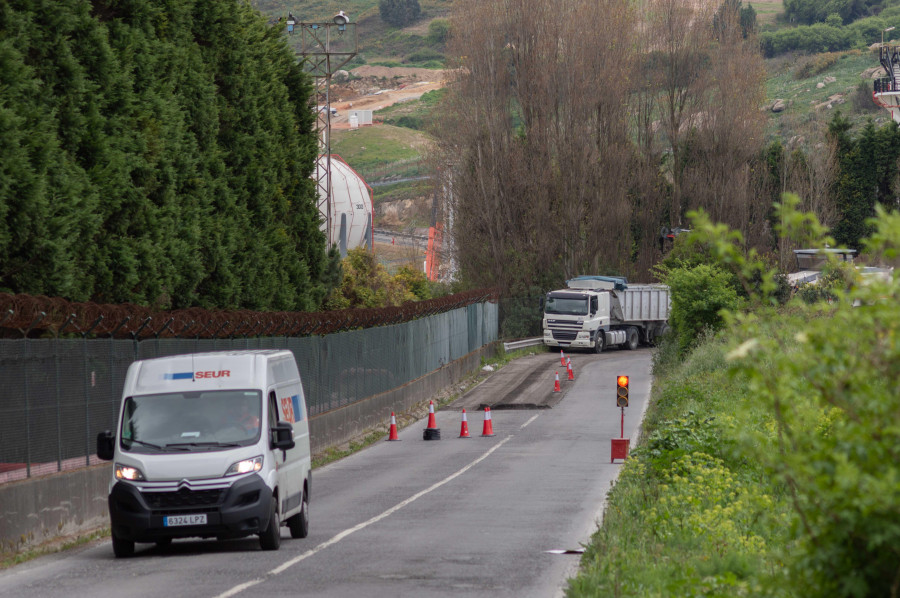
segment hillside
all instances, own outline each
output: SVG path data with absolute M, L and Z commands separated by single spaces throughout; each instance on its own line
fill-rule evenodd
M 444 41 L 429 35 L 429 25 L 432 20 L 449 17 L 451 2 L 447 0 L 418 0 L 421 11 L 418 19 L 404 28 L 391 27 L 381 19 L 378 0 L 349 0 L 338 5 L 320 0 L 311 0 L 296 6 L 287 5 L 279 0 L 252 0 L 252 5 L 271 20 L 287 17 L 290 11 L 299 22 L 329 22 L 338 10 L 343 10 L 357 26 L 359 41 L 359 57 L 351 63 L 350 67 L 368 64 L 391 66 L 425 66 L 431 68 L 441 68 L 443 61 Z

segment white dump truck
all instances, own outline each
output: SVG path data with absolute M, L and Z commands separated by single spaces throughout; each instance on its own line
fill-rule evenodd
M 611 346 L 623 346 L 632 350 L 643 344 L 650 344 L 669 329 L 667 323 L 670 307 L 670 295 L 668 286 L 657 284 L 629 284 L 625 278 L 598 276 L 581 276 L 567 281 L 567 288 L 549 292 L 543 300 L 543 342 L 547 347 L 564 349 L 577 348 L 593 350 L 598 353 Z

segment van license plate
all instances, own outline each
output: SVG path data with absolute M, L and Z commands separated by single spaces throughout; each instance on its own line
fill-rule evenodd
M 168 527 L 173 526 L 184 526 L 203 525 L 207 524 L 207 514 L 190 514 L 192 515 L 174 516 L 168 516 L 164 518 L 164 526 Z

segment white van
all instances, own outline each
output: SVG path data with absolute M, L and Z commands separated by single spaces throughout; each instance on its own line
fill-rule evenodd
M 311 471 L 308 418 L 303 388 L 293 353 L 283 350 L 213 352 L 173 356 L 133 362 L 127 373 L 116 434 L 108 430 L 97 436 L 97 456 L 114 462 L 108 500 L 113 548 L 117 558 L 132 555 L 136 541 L 166 546 L 173 538 L 194 537 L 234 538 L 257 534 L 263 550 L 279 549 L 282 525 L 287 525 L 294 539 L 308 536 Z

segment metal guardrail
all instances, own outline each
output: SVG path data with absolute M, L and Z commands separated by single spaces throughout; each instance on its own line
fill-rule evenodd
M 419 235 L 411 233 L 403 232 L 398 232 L 385 229 L 380 229 L 376 228 L 373 229 L 375 234 L 380 234 L 388 236 L 408 238 L 418 240 L 427 240 L 429 235 Z
M 516 341 L 508 342 L 510 343 L 504 342 L 503 345 L 505 351 L 509 351 L 528 347 L 533 346 L 541 345 L 543 342 L 543 337 L 535 337 L 537 338 L 524 339 Z

